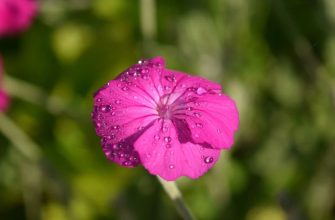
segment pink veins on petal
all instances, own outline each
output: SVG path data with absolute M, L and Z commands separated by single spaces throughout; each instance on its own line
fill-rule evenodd
M 152 59 L 142 60 L 120 74 L 116 79 L 109 82 L 96 93 L 94 99 L 94 108 L 92 117 L 97 133 L 100 137 L 103 150 L 108 159 L 123 166 L 132 167 L 143 165 L 151 174 L 158 175 L 167 180 L 174 180 L 182 176 L 193 178 L 198 178 L 211 168 L 218 160 L 221 150 L 230 148 L 234 140 L 234 133 L 238 127 L 239 120 L 237 108 L 234 101 L 226 95 L 222 93 L 220 85 L 200 77 L 191 76 L 185 73 L 166 69 L 163 58 L 158 57 Z

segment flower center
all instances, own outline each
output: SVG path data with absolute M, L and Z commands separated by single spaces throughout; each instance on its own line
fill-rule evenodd
M 171 112 L 170 106 L 165 104 L 159 103 L 156 110 L 157 110 L 158 114 L 160 118 L 169 119 L 171 119 L 172 115 L 172 110 Z

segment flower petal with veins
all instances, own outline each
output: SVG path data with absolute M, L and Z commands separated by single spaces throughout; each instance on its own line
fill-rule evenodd
M 191 76 L 185 73 L 165 69 L 164 60 L 159 57 L 152 59 L 139 61 L 139 63 L 132 66 L 120 74 L 116 79 L 109 82 L 94 95 L 94 109 L 92 115 L 97 134 L 102 138 L 103 149 L 108 159 L 126 167 L 132 167 L 142 164 L 151 174 L 158 175 L 167 180 L 174 180 L 182 176 L 196 178 L 202 175 L 212 167 L 219 158 L 220 150 L 230 148 L 234 140 L 234 133 L 237 129 L 239 121 L 237 108 L 233 100 L 222 93 L 220 85 L 200 77 Z

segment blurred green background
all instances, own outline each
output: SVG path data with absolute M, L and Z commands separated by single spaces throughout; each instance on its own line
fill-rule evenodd
M 199 219 L 294 220 L 330 220 L 335 218 L 335 0 L 280 0 L 258 1 L 236 0 L 79 0 L 45 0 L 40 2 L 40 12 L 31 28 L 26 32 L 13 38 L 0 39 L 0 45 L 6 70 L 5 87 L 12 97 L 10 109 L 1 117 L 0 150 L 0 219 L 57 220 L 122 219 L 180 219 L 172 203 L 161 188 L 156 178 L 148 174 L 143 168 L 127 169 L 108 162 L 104 156 L 90 119 L 93 92 L 124 69 L 143 57 L 164 56 L 168 67 L 202 76 L 221 83 L 225 92 L 235 99 L 239 108 L 241 122 L 235 145 L 231 151 L 223 152 L 219 163 L 204 176 L 194 181 L 182 177 L 178 182 L 187 203 Z

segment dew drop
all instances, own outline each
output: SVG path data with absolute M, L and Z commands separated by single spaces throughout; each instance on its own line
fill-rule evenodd
M 162 130 L 164 131 L 162 132 L 167 132 L 168 131 L 168 127 L 166 126 L 164 126 Z
M 166 143 L 170 143 L 171 141 L 171 137 L 169 136 L 165 137 L 164 136 L 164 140 Z
M 196 123 L 196 125 L 195 123 L 196 127 L 201 128 L 204 126 L 200 123 Z
M 115 100 L 115 104 L 120 104 L 122 102 L 119 100 Z
M 132 164 L 132 162 L 128 161 L 124 161 L 122 164 L 122 165 L 127 166 L 131 166 Z
M 115 125 L 111 127 L 113 130 L 119 130 L 120 126 L 119 125 Z
M 175 167 L 175 165 L 171 164 L 169 166 L 170 169 L 174 169 Z
M 201 118 L 201 114 L 197 112 L 196 113 L 195 111 L 194 116 L 199 118 L 200 116 Z
M 148 62 L 146 61 L 148 60 L 142 59 L 138 61 L 138 64 L 143 65 L 144 65 Z
M 112 148 L 115 150 L 117 150 L 119 147 L 119 145 L 117 144 L 113 144 Z
M 191 111 L 193 110 L 193 107 L 187 107 L 186 110 Z
M 154 138 L 155 140 L 159 140 L 160 138 L 160 136 L 159 135 L 155 135 Z
M 101 112 L 105 113 L 109 112 L 112 108 L 110 105 L 105 105 L 107 106 L 101 106 L 100 108 Z
M 172 88 L 169 86 L 165 86 L 162 88 L 166 91 L 170 90 Z
M 207 164 L 209 164 L 213 162 L 213 157 L 208 156 L 204 158 L 204 162 Z
M 145 127 L 141 126 L 136 129 L 139 131 L 140 131 L 144 129 L 144 128 Z
M 103 99 L 99 98 L 98 97 L 97 102 L 101 102 L 102 100 Z
M 146 153 L 146 158 L 150 158 L 151 156 L 152 155 L 148 153 L 147 155 Z
M 96 125 L 96 127 L 100 128 L 102 125 L 100 122 L 97 122 Z
M 103 138 L 106 140 L 111 140 L 112 138 L 112 136 L 110 135 L 106 136 Z
M 124 91 L 127 91 L 128 89 L 128 87 L 124 86 L 126 87 L 122 87 L 123 92 Z
M 167 81 L 171 82 L 175 82 L 176 80 L 174 76 L 172 75 L 168 75 L 164 77 Z
M 111 115 L 114 116 L 115 116 L 116 113 L 115 112 L 111 112 Z

